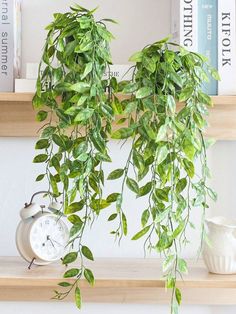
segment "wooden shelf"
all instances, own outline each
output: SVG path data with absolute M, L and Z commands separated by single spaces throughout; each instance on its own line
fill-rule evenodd
M 159 259 L 118 259 L 100 258 L 93 262 L 88 262 L 87 266 L 91 268 L 94 272 L 96 282 L 94 287 L 90 287 L 85 280 L 81 280 L 80 285 L 82 292 L 84 302 L 101 302 L 110 303 L 114 302 L 123 303 L 168 303 L 170 299 L 170 291 L 167 293 L 164 287 L 165 284 L 160 271 L 161 267 Z M 0 301 L 49 301 L 53 295 L 53 290 L 58 288 L 57 283 L 61 282 L 65 267 L 58 263 L 52 264 L 48 266 L 33 266 L 31 270 L 27 269 L 28 264 L 19 257 L 0 257 Z M 236 275 L 221 275 L 209 274 L 201 260 L 197 262 L 189 261 L 189 275 L 184 277 L 184 280 L 178 282 L 178 286 L 181 290 L 183 295 L 183 303 L 190 304 L 236 304 Z M 72 295 L 64 301 L 71 301 L 74 295 Z
M 35 112 L 32 107 L 32 101 L 33 93 L 0 93 L 0 136 L 31 137 L 38 136 L 38 131 L 42 125 L 42 124 L 35 121 Z M 207 130 L 207 136 L 215 138 L 217 140 L 236 140 L 236 96 L 212 96 L 214 108 L 210 109 L 209 123 L 209 127 Z

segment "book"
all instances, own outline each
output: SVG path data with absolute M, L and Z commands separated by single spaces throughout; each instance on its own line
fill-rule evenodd
M 185 47 L 187 50 L 197 52 L 198 50 L 198 13 L 198 9 L 197 0 L 171 0 L 171 32 L 173 41 L 180 45 Z
M 37 80 L 35 79 L 15 79 L 15 92 L 20 93 L 25 93 L 29 92 L 35 93 L 36 91 L 36 84 Z
M 235 20 L 235 0 L 218 0 L 218 71 L 221 78 L 221 81 L 218 82 L 218 95 L 236 95 L 236 43 Z
M 133 72 L 132 69 L 129 69 L 133 66 L 132 65 L 112 64 L 114 65 L 110 65 L 109 68 L 107 68 L 104 74 L 104 79 L 108 79 L 112 77 L 115 77 L 117 80 L 119 82 L 123 80 L 132 80 L 132 76 Z
M 2 0 L 0 3 L 0 92 L 13 92 L 14 88 L 14 78 L 18 77 L 20 76 L 21 52 L 21 28 L 21 0 Z
M 211 66 L 217 69 L 218 67 L 218 56 L 217 21 L 217 0 L 198 0 L 198 34 L 199 32 L 198 41 L 198 52 L 203 55 L 207 57 Z M 204 92 L 210 95 L 217 95 L 217 83 L 209 74 L 209 83 L 205 83 L 202 87 Z

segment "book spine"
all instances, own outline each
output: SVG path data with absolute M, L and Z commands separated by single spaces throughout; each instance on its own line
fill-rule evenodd
M 207 57 L 211 66 L 217 69 L 218 67 L 218 58 L 217 25 L 217 0 L 199 0 L 198 17 L 198 30 L 199 34 L 198 43 L 198 52 L 203 55 Z M 204 92 L 210 95 L 217 95 L 217 82 L 209 76 L 209 82 L 204 84 L 202 88 Z
M 218 83 L 218 95 L 236 95 L 236 50 L 235 17 L 235 0 L 218 0 L 218 54 L 219 52 L 218 61 L 218 69 L 221 79 Z
M 14 15 L 13 13 L 14 9 L 13 0 L 5 0 L 0 2 L 0 92 L 13 92 L 14 72 L 14 25 L 13 27 L 14 21 L 13 22 Z
M 197 0 L 172 0 L 171 5 L 171 31 L 174 41 L 189 50 L 197 52 L 198 48 L 198 39 L 197 41 L 198 33 L 198 26 L 197 28 L 198 20 L 198 11 Z

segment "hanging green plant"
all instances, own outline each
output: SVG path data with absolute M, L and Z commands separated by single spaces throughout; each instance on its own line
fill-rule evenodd
M 103 79 L 105 71 L 111 62 L 109 44 L 113 36 L 106 28 L 105 21 L 114 22 L 113 20 L 107 19 L 96 21 L 93 16 L 94 10 L 90 11 L 78 5 L 73 5 L 70 12 L 62 14 L 58 13 L 54 14 L 54 21 L 45 29 L 48 31 L 39 71 L 37 83 L 37 91 L 33 100 L 34 109 L 38 110 L 37 121 L 45 121 L 40 138 L 37 142 L 35 148 L 41 152 L 34 159 L 34 163 L 45 163 L 45 172 L 39 175 L 35 181 L 48 180 L 48 189 L 53 196 L 62 198 L 61 214 L 66 215 L 68 220 L 71 224 L 69 247 L 69 252 L 63 259 L 63 264 L 68 265 L 78 259 L 78 268 L 68 268 L 64 275 L 65 278 L 76 278 L 73 284 L 63 282 L 58 285 L 67 291 L 56 292 L 55 298 L 63 300 L 73 289 L 75 292 L 75 299 L 78 309 L 81 305 L 80 289 L 77 282 L 83 275 L 90 284 L 94 285 L 94 277 L 92 271 L 86 268 L 84 259 L 94 260 L 91 250 L 83 243 L 83 236 L 86 226 L 92 223 L 101 210 L 107 207 L 114 201 L 113 196 L 103 199 L 102 188 L 104 181 L 104 174 L 102 166 L 104 162 L 111 162 L 107 149 L 107 143 L 114 115 L 110 94 L 104 91 L 110 83 Z
M 45 172 L 39 175 L 36 181 L 47 180 L 49 194 L 62 199 L 61 214 L 65 214 L 71 225 L 69 247 L 69 252 L 62 260 L 63 264 L 68 265 L 77 260 L 78 266 L 67 267 L 64 278 L 74 278 L 74 283 L 64 281 L 58 284 L 64 290 L 56 291 L 55 299 L 63 299 L 73 290 L 77 307 L 81 308 L 81 296 L 78 282 L 83 275 L 91 285 L 95 284 L 92 271 L 85 266 L 85 258 L 93 260 L 93 254 L 83 241 L 84 232 L 87 226 L 92 223 L 101 210 L 115 202 L 117 210 L 109 216 L 109 221 L 118 221 L 116 229 L 112 232 L 118 240 L 127 234 L 127 221 L 123 205 L 123 195 L 126 187 L 135 193 L 137 197 L 147 196 L 147 206 L 143 211 L 141 219 L 142 229 L 131 238 L 137 240 L 145 237 L 144 249 L 157 251 L 164 257 L 163 268 L 166 279 L 166 287 L 172 289 L 172 313 L 176 313 L 181 302 L 181 293 L 176 284 L 177 276 L 187 272 L 187 265 L 185 260 L 181 258 L 181 247 L 188 243 L 186 232 L 187 226 L 193 226 L 190 220 L 190 214 L 193 207 L 202 208 L 203 218 L 207 206 L 207 195 L 215 199 L 216 195 L 207 185 L 209 170 L 207 166 L 206 151 L 208 143 L 203 136 L 203 131 L 206 126 L 205 116 L 211 103 L 210 97 L 202 92 L 201 87 L 209 72 L 218 80 L 217 72 L 208 66 L 205 58 L 175 45 L 176 51 L 172 49 L 167 38 L 146 47 L 130 59 L 135 63 L 132 82 L 124 81 L 118 84 L 114 77 L 109 82 L 103 79 L 104 72 L 111 62 L 109 43 L 113 37 L 103 22 L 115 22 L 109 19 L 95 21 L 93 12 L 75 4 L 70 12 L 54 14 L 54 20 L 47 28 L 48 32 L 40 66 L 36 92 L 33 102 L 39 121 L 45 121 L 40 139 L 36 142 L 36 149 L 41 152 L 34 158 L 34 163 L 45 163 Z M 111 162 L 107 147 L 108 139 L 111 133 L 114 140 L 132 140 L 132 146 L 124 168 L 112 170 L 107 180 L 122 178 L 121 191 L 110 194 L 107 198 L 103 197 L 104 174 L 103 169 L 103 162 Z M 112 122 L 116 114 L 124 114 L 117 122 L 121 127 L 112 133 Z M 116 95 L 119 91 L 128 94 L 129 98 L 120 102 Z M 200 166 L 200 172 L 196 174 L 195 163 L 198 159 Z M 181 109 L 176 110 L 176 102 L 183 102 Z M 134 171 L 135 177 L 131 176 L 131 167 Z M 202 224 L 202 237 L 204 237 L 204 229 Z M 108 94 L 104 91 L 109 85 Z
M 130 98 L 122 101 L 120 105 L 123 109 L 123 118 L 118 123 L 126 123 L 112 134 L 113 139 L 124 140 L 132 139 L 132 146 L 128 158 L 123 169 L 116 169 L 108 177 L 108 181 L 123 177 L 121 192 L 116 204 L 117 210 L 111 217 L 118 220 L 118 229 L 114 232 L 119 238 L 127 233 L 127 224 L 123 207 L 123 193 L 125 188 L 129 189 L 139 197 L 147 196 L 147 205 L 142 214 L 141 219 L 142 229 L 132 237 L 132 241 L 145 237 L 144 250 L 153 250 L 161 254 L 164 259 L 163 264 L 163 270 L 166 281 L 166 287 L 172 289 L 171 308 L 171 313 L 177 313 L 181 300 L 181 293 L 176 284 L 177 275 L 187 274 L 187 263 L 181 256 L 181 248 L 188 243 L 186 231 L 189 226 L 193 227 L 190 215 L 193 207 L 202 208 L 202 222 L 207 207 L 207 196 L 216 200 L 216 195 L 207 185 L 208 173 L 206 150 L 210 142 L 204 139 L 203 131 L 207 124 L 205 117 L 208 113 L 208 107 L 212 106 L 211 98 L 206 94 L 202 92 L 203 83 L 208 81 L 208 71 L 217 80 L 219 74 L 207 64 L 207 59 L 199 54 L 189 52 L 165 39 L 146 47 L 141 51 L 134 54 L 130 60 L 136 63 L 132 82 L 123 81 L 115 92 L 118 92 L 122 86 L 124 94 L 129 94 Z M 176 107 L 176 102 L 183 102 L 179 111 Z M 205 234 L 203 222 L 202 224 L 202 238 Z M 199 171 L 196 170 L 196 161 L 199 161 Z M 136 173 L 134 178 L 130 173 Z M 174 44 L 176 51 L 172 51 Z

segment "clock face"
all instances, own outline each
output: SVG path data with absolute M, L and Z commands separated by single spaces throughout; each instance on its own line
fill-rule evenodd
M 31 228 L 30 233 L 30 239 L 29 237 L 31 247 L 33 251 L 37 256 L 39 258 L 43 260 L 50 261 L 58 260 L 63 256 L 65 252 L 65 248 L 68 242 L 69 235 L 68 234 L 68 229 L 64 222 L 54 215 L 47 214 L 40 217 L 36 219 Z

